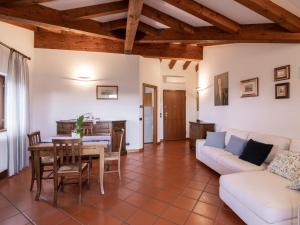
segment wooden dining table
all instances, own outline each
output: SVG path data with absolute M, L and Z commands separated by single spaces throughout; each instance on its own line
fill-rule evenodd
M 41 179 L 40 157 L 45 156 L 53 156 L 53 153 L 54 149 L 53 144 L 48 142 L 49 143 L 40 143 L 29 147 L 28 150 L 30 151 L 34 161 L 33 162 L 34 170 L 35 168 L 37 187 L 37 191 L 35 199 L 39 201 L 42 186 Z M 99 189 L 102 195 L 103 193 L 104 195 L 103 179 L 104 175 L 104 160 L 105 148 L 107 148 L 107 143 L 99 142 L 82 142 L 82 156 L 99 156 L 99 176 L 98 180 L 99 184 Z

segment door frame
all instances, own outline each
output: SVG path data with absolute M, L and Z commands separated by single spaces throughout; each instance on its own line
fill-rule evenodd
M 155 89 L 154 90 L 154 99 L 153 116 L 153 144 L 158 144 L 158 139 L 157 135 L 158 131 L 158 88 L 157 86 L 145 83 L 143 83 L 142 86 L 143 87 L 142 90 L 143 90 L 142 94 L 143 104 L 142 102 L 143 110 L 143 133 L 142 131 L 143 139 L 143 149 L 144 147 L 144 128 L 145 124 L 144 119 L 144 101 L 145 103 L 144 95 L 146 87 Z
M 185 94 L 184 104 L 185 108 L 184 118 L 185 124 L 185 135 L 184 139 L 186 139 L 186 90 L 176 90 L 164 89 L 163 92 L 163 135 L 164 141 L 166 141 L 165 136 L 166 136 L 165 133 L 165 92 L 184 92 Z

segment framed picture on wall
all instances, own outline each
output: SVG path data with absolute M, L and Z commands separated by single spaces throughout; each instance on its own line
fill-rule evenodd
M 274 69 L 274 80 L 277 81 L 286 80 L 290 79 L 290 65 L 285 65 L 287 66 L 278 67 Z
M 259 95 L 259 79 L 257 78 L 254 78 L 250 79 L 241 81 L 241 87 L 240 85 L 241 91 L 241 97 L 255 97 Z
M 102 85 L 98 85 L 96 88 L 96 97 L 97 99 L 108 100 L 117 100 L 118 98 L 118 86 L 112 86 Z
M 214 98 L 215 106 L 221 106 L 228 105 L 229 86 L 228 75 L 228 73 L 224 73 L 214 77 Z
M 289 85 L 290 86 L 288 82 L 287 83 L 283 83 L 277 84 L 275 86 L 275 98 L 278 99 L 285 99 L 290 97 L 290 89 Z

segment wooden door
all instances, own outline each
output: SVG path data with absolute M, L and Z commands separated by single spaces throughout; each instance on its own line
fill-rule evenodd
M 182 140 L 186 138 L 186 95 L 185 91 L 181 90 L 164 90 L 163 94 L 163 98 L 164 120 L 164 140 Z

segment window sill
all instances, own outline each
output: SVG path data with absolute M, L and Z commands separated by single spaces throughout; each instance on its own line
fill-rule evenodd
M 8 130 L 6 129 L 0 129 L 0 133 L 6 132 Z

